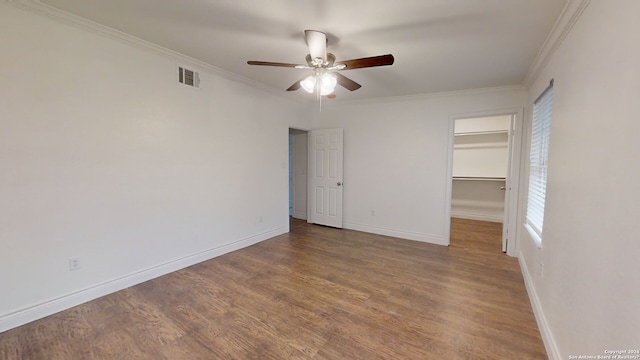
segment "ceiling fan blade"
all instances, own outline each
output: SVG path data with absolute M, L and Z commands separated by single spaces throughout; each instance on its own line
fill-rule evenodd
M 326 33 L 314 30 L 305 30 L 305 39 L 309 49 L 309 53 L 312 59 L 320 58 L 324 63 L 327 59 L 327 42 Z
M 337 78 L 337 83 L 349 90 L 352 91 L 359 89 L 361 85 L 347 77 L 337 72 L 333 74 L 335 74 Z
M 289 67 L 294 68 L 301 65 L 285 63 L 272 62 L 258 61 L 247 61 L 247 64 L 251 65 L 270 66 L 285 67 Z
M 394 62 L 394 57 L 390 54 L 386 54 L 388 55 L 383 55 L 371 57 L 355 59 L 344 61 L 339 61 L 338 64 L 342 64 L 346 66 L 343 70 L 348 70 L 362 68 L 381 66 L 392 65 Z
M 305 79 L 304 78 L 300 80 L 291 85 L 286 91 L 295 91 L 297 90 L 301 87 L 300 82 Z

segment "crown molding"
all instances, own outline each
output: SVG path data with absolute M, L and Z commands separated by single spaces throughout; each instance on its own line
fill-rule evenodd
M 344 100 L 337 101 L 333 103 L 336 107 L 350 105 L 375 103 L 390 102 L 413 101 L 420 101 L 428 99 L 437 98 L 471 95 L 504 92 L 526 91 L 526 88 L 522 85 L 509 85 L 505 86 L 500 86 L 483 88 L 469 89 L 449 91 L 429 93 L 407 95 L 375 98 Z M 327 105 L 328 108 L 331 105 Z
M 275 89 L 264 84 L 222 69 L 213 65 L 131 35 L 56 8 L 43 3 L 39 0 L 2 0 L 2 2 L 32 13 L 49 18 L 55 21 L 127 44 L 141 50 L 153 53 L 173 60 L 184 65 L 190 65 L 200 70 L 209 72 L 225 79 L 244 84 L 270 93 L 286 100 L 298 103 L 304 103 L 304 100 L 295 99 L 282 93 L 280 89 Z
M 547 64 L 562 42 L 570 32 L 573 27 L 590 3 L 590 0 L 567 0 L 566 4 L 548 36 L 529 69 L 525 77 L 524 82 L 525 87 L 528 88 L 537 78 L 542 70 Z

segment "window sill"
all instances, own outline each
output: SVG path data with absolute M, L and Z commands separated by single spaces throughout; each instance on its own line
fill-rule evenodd
M 542 247 L 542 238 L 538 235 L 536 231 L 534 231 L 532 227 L 527 224 L 524 225 L 530 236 L 533 240 L 533 241 L 540 250 Z

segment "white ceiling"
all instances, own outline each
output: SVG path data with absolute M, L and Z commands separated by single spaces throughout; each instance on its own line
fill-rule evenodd
M 340 88 L 336 91 L 337 99 L 345 100 L 407 95 L 522 84 L 524 78 L 565 4 L 565 0 L 352 0 L 345 1 L 311 0 L 40 0 L 45 4 L 96 22 L 181 53 L 232 73 L 282 91 L 306 75 L 310 70 L 246 65 L 247 60 L 303 63 L 308 51 L 303 36 L 304 28 L 328 32 L 328 50 L 342 60 L 392 53 L 395 57 L 395 64 L 391 66 L 345 71 L 341 73 L 362 84 L 362 88 L 353 92 Z M 313 96 L 300 90 L 290 96 L 301 99 Z

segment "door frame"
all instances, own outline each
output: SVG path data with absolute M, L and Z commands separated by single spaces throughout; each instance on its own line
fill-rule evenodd
M 449 147 L 447 169 L 446 198 L 445 205 L 445 226 L 444 233 L 447 240 L 447 245 L 450 245 L 451 239 L 451 211 L 453 176 L 453 162 L 455 135 L 455 121 L 458 119 L 495 116 L 514 115 L 512 127 L 509 132 L 509 143 L 513 148 L 509 148 L 511 176 L 507 173 L 506 186 L 509 192 L 508 201 L 505 195 L 505 213 L 509 219 L 508 225 L 503 223 L 503 229 L 507 225 L 508 236 L 508 241 L 506 245 L 506 253 L 510 256 L 517 256 L 517 232 L 518 204 L 520 197 L 520 168 L 523 137 L 524 115 L 524 107 L 520 108 L 510 108 L 473 112 L 451 114 L 449 118 Z

